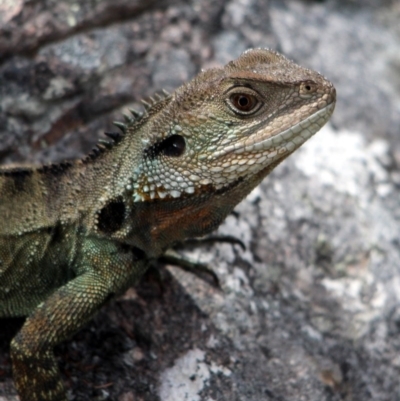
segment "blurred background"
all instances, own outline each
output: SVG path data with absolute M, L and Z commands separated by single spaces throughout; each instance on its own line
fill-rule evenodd
M 221 401 L 226 400 L 310 400 L 400 401 L 400 196 L 400 0 L 83 0 L 0 0 L 0 164 L 51 162 L 84 156 L 105 132 L 115 130 L 112 124 L 130 107 L 140 107 L 140 100 L 164 88 L 170 91 L 193 77 L 202 69 L 225 64 L 250 47 L 274 48 L 302 65 L 321 72 L 336 85 L 338 99 L 334 116 L 326 127 L 272 173 L 219 229 L 220 233 L 236 234 L 247 246 L 246 252 L 225 243 L 204 250 L 192 249 L 189 255 L 212 265 L 222 282 L 222 292 L 171 267 L 164 269 L 162 290 L 150 276 L 131 293 L 107 306 L 93 323 L 58 351 L 63 373 L 76 399 Z M 9 365 L 8 344 L 11 333 L 2 338 L 0 332 L 0 401 L 16 400 Z

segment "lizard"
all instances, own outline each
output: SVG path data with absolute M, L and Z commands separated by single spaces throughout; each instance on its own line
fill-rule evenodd
M 204 236 L 218 227 L 235 206 L 283 160 L 296 150 L 328 121 L 335 107 L 336 93 L 333 84 L 317 72 L 301 67 L 275 51 L 266 49 L 250 49 L 223 67 L 206 70 L 171 94 L 165 94 L 147 104 L 143 113 L 132 110 L 133 117 L 126 122 L 117 124 L 122 130 L 118 133 L 108 133 L 108 140 L 99 142 L 96 148 L 83 159 L 39 166 L 3 166 L 0 170 L 0 270 L 0 317 L 27 316 L 23 326 L 11 341 L 10 350 L 14 382 L 21 401 L 66 401 L 66 393 L 53 351 L 55 345 L 67 339 L 87 323 L 103 304 L 138 282 L 150 263 L 163 255 L 171 246 L 186 239 Z

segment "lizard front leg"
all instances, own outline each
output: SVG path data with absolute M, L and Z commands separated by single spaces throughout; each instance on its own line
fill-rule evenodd
M 60 374 L 53 351 L 54 346 L 68 338 L 85 324 L 111 296 L 123 290 L 143 272 L 145 264 L 145 260 L 138 260 L 137 253 L 130 248 L 124 248 L 122 252 L 120 247 L 103 240 L 92 240 L 84 244 L 85 256 L 78 276 L 53 293 L 47 300 L 39 305 L 27 319 L 22 328 L 11 343 L 11 355 L 15 385 L 22 401 L 63 401 L 67 400 Z

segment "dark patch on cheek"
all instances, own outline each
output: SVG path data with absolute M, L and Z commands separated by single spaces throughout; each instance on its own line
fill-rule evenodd
M 124 203 L 122 197 L 119 197 L 110 201 L 99 211 L 98 216 L 98 229 L 104 233 L 111 234 L 117 231 L 122 228 L 125 218 L 125 214 L 126 208 Z

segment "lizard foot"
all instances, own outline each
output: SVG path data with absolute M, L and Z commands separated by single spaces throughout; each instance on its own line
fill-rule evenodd
M 172 249 L 168 249 L 163 256 L 158 259 L 161 263 L 174 265 L 186 271 L 191 273 L 213 285 L 215 287 L 219 289 L 221 288 L 219 279 L 217 275 L 207 264 L 195 261 L 177 252 L 175 248 L 183 248 L 189 246 L 189 247 L 205 245 L 212 243 L 219 242 L 229 243 L 235 245 L 239 245 L 244 251 L 246 248 L 244 243 L 236 237 L 227 235 L 229 236 L 210 236 L 203 238 L 193 239 L 189 239 L 178 245 Z
M 236 237 L 229 235 L 213 235 L 208 237 L 198 238 L 188 239 L 182 243 L 174 247 L 177 248 L 181 248 L 189 246 L 189 247 L 196 246 L 206 245 L 218 242 L 225 243 L 229 243 L 233 245 L 239 245 L 244 252 L 246 250 L 246 246 L 241 240 Z

